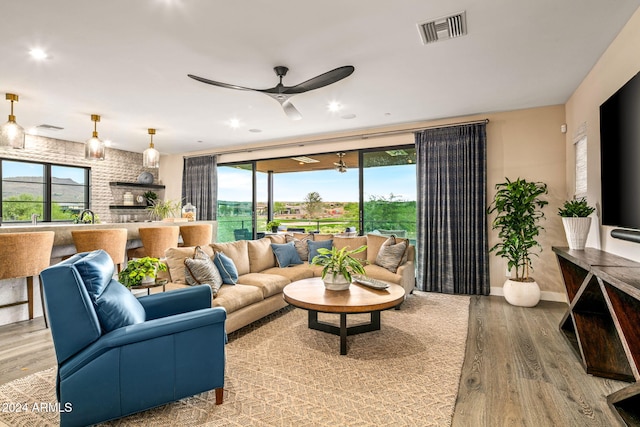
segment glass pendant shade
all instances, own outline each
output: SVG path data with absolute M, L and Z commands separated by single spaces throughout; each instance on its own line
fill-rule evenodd
M 18 149 L 23 149 L 25 145 L 25 133 L 23 128 L 16 123 L 13 113 L 13 101 L 18 102 L 18 95 L 12 94 L 6 94 L 6 99 L 11 101 L 11 112 L 8 118 L 8 122 L 0 127 L 0 147 L 4 147 Z
M 143 153 L 143 167 L 150 168 L 159 168 L 160 153 L 154 147 L 153 140 L 153 136 L 155 133 L 155 129 L 147 129 L 151 139 L 149 147 Z
M 91 138 L 86 141 L 85 146 L 85 159 L 90 160 L 105 160 L 105 145 L 103 141 L 98 138 L 97 128 L 97 124 L 100 120 L 100 115 L 91 115 L 91 120 L 94 121 L 94 130 Z

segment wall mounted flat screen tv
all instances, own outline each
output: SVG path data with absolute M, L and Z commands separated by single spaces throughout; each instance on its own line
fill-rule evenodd
M 601 211 L 603 225 L 615 226 L 640 230 L 640 73 L 638 73 L 600 106 L 601 169 Z

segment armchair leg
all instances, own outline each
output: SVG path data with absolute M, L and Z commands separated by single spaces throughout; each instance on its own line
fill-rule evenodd
M 215 401 L 216 405 L 219 405 L 223 403 L 223 395 L 224 389 L 222 388 L 216 388 L 215 391 Z

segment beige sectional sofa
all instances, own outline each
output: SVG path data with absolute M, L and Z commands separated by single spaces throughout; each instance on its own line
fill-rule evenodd
M 236 285 L 222 285 L 213 301 L 213 306 L 223 306 L 227 311 L 226 331 L 232 332 L 286 306 L 282 293 L 283 288 L 290 283 L 302 279 L 320 276 L 322 267 L 309 264 L 307 260 L 300 264 L 280 269 L 271 247 L 271 243 L 282 244 L 286 242 L 287 237 L 283 235 L 274 235 L 256 240 L 243 240 L 227 243 L 214 243 L 203 249 L 209 255 L 213 255 L 214 251 L 223 253 L 233 261 L 238 272 L 239 277 Z M 407 295 L 413 291 L 415 283 L 414 247 L 408 244 L 405 254 L 406 261 L 398 267 L 395 273 L 375 263 L 378 252 L 388 236 L 372 235 L 353 237 L 342 237 L 323 234 L 305 235 L 300 234 L 292 236 L 299 240 L 307 239 L 320 240 L 332 239 L 332 245 L 338 248 L 347 247 L 354 249 L 362 245 L 367 245 L 367 250 L 356 255 L 364 261 L 366 274 L 371 277 L 403 286 Z M 165 287 L 169 290 L 187 286 L 184 275 L 184 258 L 192 256 L 195 248 L 182 247 L 167 249 L 166 256 L 170 283 Z

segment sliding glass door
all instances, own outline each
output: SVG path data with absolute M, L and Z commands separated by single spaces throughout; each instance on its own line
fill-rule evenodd
M 416 153 L 413 147 L 362 151 L 362 208 L 363 216 L 362 221 L 363 235 L 371 232 L 386 235 L 394 235 L 415 241 L 416 235 Z
M 218 165 L 218 201 L 217 210 L 218 232 L 217 241 L 225 242 L 243 239 L 251 239 L 253 234 L 253 206 L 254 200 L 253 193 L 254 183 L 252 163 L 241 163 L 243 164 Z

